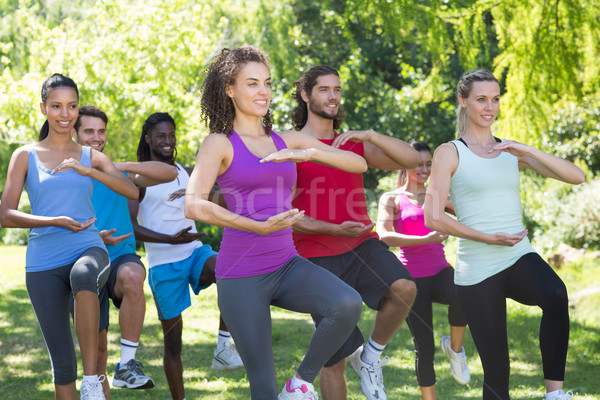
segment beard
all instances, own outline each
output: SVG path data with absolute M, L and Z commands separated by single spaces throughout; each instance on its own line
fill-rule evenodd
M 337 117 L 339 113 L 339 108 L 338 106 L 338 111 L 334 114 L 327 113 L 325 109 L 323 108 L 317 108 L 317 107 L 314 103 L 310 102 L 309 104 L 308 102 L 310 112 L 311 112 L 321 117 L 326 119 L 335 120 Z
M 166 163 L 170 163 L 173 161 L 174 157 L 174 152 L 169 155 L 166 155 L 157 151 L 153 149 L 152 150 L 153 155 L 159 159 L 161 161 Z

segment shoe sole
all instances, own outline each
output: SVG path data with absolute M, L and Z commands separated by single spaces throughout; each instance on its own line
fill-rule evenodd
M 244 368 L 244 366 L 243 365 L 237 366 L 233 366 L 233 367 L 221 364 L 222 363 L 216 364 L 213 361 L 212 368 L 214 370 L 222 371 L 225 370 L 235 370 Z
M 125 389 L 150 389 L 154 387 L 155 386 L 153 381 L 149 380 L 143 384 L 135 387 L 128 383 L 124 381 L 118 380 L 113 379 L 113 384 L 112 382 L 113 387 Z

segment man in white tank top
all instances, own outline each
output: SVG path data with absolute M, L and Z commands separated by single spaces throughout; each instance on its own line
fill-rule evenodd
M 175 122 L 167 113 L 154 113 L 144 123 L 138 149 L 138 161 L 160 161 L 175 166 L 178 171 L 177 178 L 173 181 L 141 190 L 139 200 L 128 202 L 136 239 L 144 242 L 146 250 L 149 270 L 148 279 L 162 325 L 165 342 L 164 367 L 173 400 L 180 400 L 185 398 L 182 373 L 183 369 L 181 358 L 182 338 L 182 312 L 191 305 L 190 286 L 196 295 L 215 281 L 216 254 L 209 245 L 203 245 L 199 238 L 205 234 L 197 232 L 194 221 L 184 216 L 184 195 L 192 169 L 184 167 L 175 162 L 176 145 Z M 231 343 L 231 336 L 221 318 L 217 348 L 214 352 L 212 367 L 219 370 L 243 368 L 241 358 Z

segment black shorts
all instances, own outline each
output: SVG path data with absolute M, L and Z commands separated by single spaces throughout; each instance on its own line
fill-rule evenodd
M 112 261 L 110 267 L 110 273 L 106 284 L 99 293 L 100 311 L 100 317 L 99 332 L 109 327 L 109 297 L 117 309 L 120 309 L 122 299 L 117 298 L 114 293 L 114 287 L 116 283 L 117 275 L 118 271 L 123 264 L 130 262 L 137 263 L 145 270 L 145 267 L 137 254 L 124 254 Z
M 379 310 L 383 299 L 394 282 L 401 279 L 414 280 L 407 268 L 399 261 L 396 255 L 389 251 L 389 246 L 378 239 L 370 238 L 351 251 L 336 256 L 314 257 L 309 260 L 334 274 L 356 290 L 361 296 L 364 303 L 373 310 Z M 364 337 L 357 326 L 343 346 L 330 358 L 325 367 L 331 366 L 350 355 L 364 343 Z M 320 316 L 313 315 L 316 325 L 320 320 Z

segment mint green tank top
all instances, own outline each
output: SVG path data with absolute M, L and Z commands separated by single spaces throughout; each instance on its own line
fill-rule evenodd
M 501 232 L 515 234 L 524 230 L 519 188 L 519 179 L 518 158 L 504 151 L 496 158 L 488 159 L 480 157 L 474 153 L 460 140 L 452 141 L 458 151 L 459 163 L 450 185 L 450 194 L 458 221 L 463 224 L 479 231 L 490 234 Z M 511 266 L 524 255 L 534 251 L 530 244 L 529 239 L 526 237 L 514 246 L 492 245 L 459 237 L 455 270 L 455 284 L 464 286 L 474 285 L 498 273 Z

